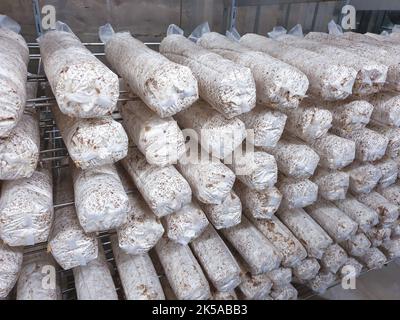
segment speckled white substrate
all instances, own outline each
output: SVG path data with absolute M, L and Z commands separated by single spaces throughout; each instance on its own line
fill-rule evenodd
M 89 118 L 103 116 L 109 114 L 115 109 L 119 93 L 119 87 L 118 76 L 109 69 L 87 49 L 73 33 L 61 31 L 51 31 L 46 33 L 38 39 L 42 61 L 44 66 L 45 72 L 57 101 L 61 111 L 66 114 L 72 117 Z
M 398 206 L 400 206 L 400 186 L 399 184 L 395 184 L 385 188 L 378 188 L 377 191 L 379 193 L 385 198 L 389 201 L 397 205 Z
M 342 211 L 330 202 L 322 199 L 320 199 L 315 203 L 305 209 L 308 214 L 329 234 L 329 236 L 337 242 L 345 241 L 357 232 L 358 224 Z
M 281 140 L 272 148 L 266 148 L 265 150 L 275 156 L 279 171 L 290 177 L 297 178 L 309 178 L 314 172 L 320 159 L 319 155 L 311 148 L 297 139 L 286 138 Z
M 25 178 L 9 181 L 4 181 L 1 188 L 0 209 L 0 236 L 8 245 L 15 246 L 33 245 L 34 244 L 47 241 L 53 220 L 53 200 L 52 179 L 50 171 L 46 169 L 41 169 L 34 172 L 30 178 Z
M 182 207 L 180 210 L 179 210 L 165 217 L 166 227 L 166 231 L 168 238 L 176 242 L 184 245 L 187 244 L 200 235 L 206 228 L 209 224 L 208 220 L 205 214 L 201 209 L 197 203 L 192 202 Z
M 75 267 L 73 271 L 76 291 L 78 300 L 118 300 L 116 290 L 105 255 L 102 247 L 99 247 L 99 253 L 97 258 L 89 262 L 87 265 Z
M 371 247 L 371 243 L 367 236 L 363 233 L 357 233 L 357 234 L 353 236 L 349 239 L 341 244 L 343 245 L 349 255 L 356 257 L 360 257 L 366 254 L 367 250 Z
M 212 156 L 222 159 L 231 154 L 242 142 L 246 136 L 246 131 L 244 123 L 239 118 L 227 119 L 209 106 L 205 101 L 201 100 L 192 105 L 190 108 L 180 112 L 175 115 L 175 118 L 180 126 L 185 129 L 184 133 L 197 140 L 207 152 L 212 154 Z M 188 129 L 192 129 L 198 136 L 192 137 L 193 133 L 189 132 Z
M 246 34 L 240 39 L 240 43 L 254 50 L 261 51 L 296 67 L 307 76 L 310 83 L 309 92 L 314 95 L 318 96 L 325 100 L 337 100 L 344 99 L 351 94 L 353 85 L 357 75 L 357 71 L 353 68 L 348 67 L 343 64 L 335 64 L 329 57 L 325 57 L 321 55 L 311 51 L 293 47 L 260 35 L 252 34 Z
M 387 257 L 389 259 L 394 259 L 400 257 L 400 238 L 395 238 L 397 239 L 392 239 L 384 241 L 380 248 Z
M 347 191 L 349 187 L 349 174 L 345 172 L 337 171 L 329 171 L 319 167 L 316 171 L 314 175 L 311 179 L 314 183 L 318 185 L 318 192 L 321 197 L 325 199 L 330 201 L 334 200 L 345 199 Z
M 270 271 L 278 267 L 282 259 L 281 255 L 268 239 L 264 237 L 260 231 L 246 218 L 242 216 L 242 222 L 238 225 L 230 228 L 222 229 L 221 231 L 224 236 L 239 253 L 247 265 L 252 274 L 258 274 Z
M 145 44 L 131 36 L 130 32 L 120 32 L 115 34 L 105 43 L 105 51 L 106 57 L 118 74 L 127 81 L 132 92 L 141 98 L 148 107 L 158 114 L 162 118 L 171 116 L 180 111 L 187 108 L 198 99 L 198 92 L 197 81 L 188 67 L 180 65 L 169 60 L 159 53 L 147 47 Z
M 321 267 L 317 259 L 313 258 L 307 258 L 303 260 L 298 264 L 292 268 L 292 271 L 295 282 L 299 282 L 302 283 L 306 281 L 310 280 L 315 277 L 318 273 Z
M 173 166 L 159 167 L 148 164 L 143 154 L 139 151 L 137 147 L 130 147 L 127 157 L 122 160 L 122 164 L 133 180 L 136 186 L 142 195 L 144 199 L 156 216 L 161 217 L 172 213 L 178 210 L 191 201 L 192 192 L 189 185 L 186 181 Z
M 355 130 L 363 128 L 369 123 L 374 107 L 373 105 L 368 102 L 364 100 L 357 100 L 349 102 L 350 101 L 342 102 L 324 103 L 323 107 L 328 109 L 331 113 L 333 118 L 332 123 L 333 126 L 345 130 Z
M 291 35 L 285 35 L 278 37 L 278 40 L 295 47 L 312 51 L 325 56 L 334 63 L 341 64 L 354 68 L 357 72 L 357 76 L 353 88 L 353 94 L 362 95 L 366 95 L 380 91 L 384 85 L 387 75 L 388 67 L 371 59 L 368 59 L 347 51 L 343 49 L 327 45 L 316 41 L 312 41 Z
M 311 290 L 320 294 L 322 294 L 330 287 L 334 284 L 337 279 L 336 275 L 330 272 L 322 271 L 320 271 L 315 278 L 314 278 L 307 282 L 307 283 Z
M 381 170 L 382 175 L 378 183 L 379 188 L 384 188 L 388 187 L 396 182 L 398 176 L 399 170 L 397 162 L 389 158 L 384 158 L 374 163 L 374 166 Z
M 278 189 L 274 187 L 268 188 L 264 190 L 259 191 L 251 189 L 242 183 L 240 182 L 236 182 L 234 189 L 236 193 L 240 199 L 245 214 L 249 217 L 253 217 L 259 219 L 270 219 L 279 207 L 282 199 L 282 196 Z
M 287 285 L 275 288 L 273 287 L 270 294 L 271 298 L 275 300 L 297 300 L 298 293 L 296 289 L 289 283 Z
M 207 280 L 199 264 L 188 246 L 179 244 L 164 237 L 162 237 L 155 247 L 156 252 L 168 280 L 176 296 L 180 300 L 205 300 L 210 298 L 211 296 L 209 285 Z
M 0 119 L 0 137 L 8 136 L 10 132 L 17 124 L 20 120 L 24 109 L 27 96 L 26 88 L 27 72 L 27 67 L 29 60 L 29 50 L 23 37 L 14 31 L 4 28 L 0 28 L 1 47 L 0 48 L 0 72 L 2 76 L 0 80 L 0 104 L 1 108 Z
M 379 42 L 385 45 L 388 45 L 396 47 L 399 45 L 398 39 L 396 40 L 397 37 L 400 36 L 400 34 L 394 30 L 392 28 L 392 33 L 388 34 L 378 34 L 367 32 L 363 34 L 364 36 L 369 37 L 365 39 L 370 39 L 370 38 L 374 39 L 379 40 Z
M 291 109 L 297 107 L 300 99 L 304 97 L 309 85 L 307 77 L 299 70 L 292 66 L 272 57 L 265 53 L 252 51 L 238 43 L 232 41 L 222 35 L 215 32 L 204 33 L 198 40 L 197 44 L 235 62 L 240 65 L 251 69 L 255 81 L 257 94 L 257 102 L 265 105 L 282 109 Z
M 212 297 L 211 300 L 238 300 L 238 298 L 235 292 L 236 291 L 225 292 L 215 291 L 212 293 Z
M 198 82 L 199 95 L 228 119 L 249 111 L 255 106 L 256 100 L 256 86 L 250 69 L 239 65 L 212 52 L 207 50 L 187 39 L 183 35 L 172 34 L 162 40 L 159 49 L 161 53 L 174 62 L 187 66 L 191 69 Z
M 238 287 L 238 289 L 240 294 L 240 298 L 247 300 L 258 300 L 263 299 L 268 296 L 271 290 L 273 284 L 269 277 L 265 273 L 257 275 L 253 275 L 249 272 L 248 272 L 242 267 L 241 282 Z
M 218 159 L 214 158 L 210 159 L 196 156 L 192 159 L 183 157 L 177 164 L 177 168 L 190 185 L 194 196 L 202 203 L 215 204 L 221 204 L 223 201 L 229 194 L 232 188 L 236 177 L 232 171 Z
M 350 32 L 346 32 L 342 34 L 342 37 L 358 43 L 364 43 L 373 45 L 384 48 L 390 52 L 394 52 L 397 53 L 400 48 L 399 43 L 396 44 L 392 42 L 390 44 L 385 42 L 380 41 L 376 39 L 369 37 L 364 34 L 358 33 L 351 31 Z M 393 34 L 393 29 L 392 32 Z
M 345 199 L 338 200 L 333 202 L 336 206 L 358 224 L 359 228 L 363 231 L 368 231 L 372 227 L 379 223 L 378 215 L 376 212 L 364 204 L 360 202 L 355 198 L 349 194 L 348 194 Z
M 373 165 L 369 163 L 362 164 L 354 163 L 349 167 L 344 170 L 349 174 L 350 178 L 350 182 L 349 187 L 350 191 L 356 194 L 363 193 L 368 193 L 372 191 L 375 187 L 382 176 L 382 172 L 377 168 Z
M 346 252 L 342 247 L 335 243 L 328 247 L 323 256 L 321 260 L 322 267 L 326 270 L 335 273 L 345 264 L 348 258 Z
M 0 138 L 0 180 L 11 180 L 28 177 L 32 175 L 38 163 L 40 146 L 39 126 L 38 117 L 34 114 L 23 114 L 19 122 L 11 131 L 8 137 L 4 138 Z
M 0 239 L 0 262 L 1 260 L 0 269 L 0 298 L 6 298 L 14 286 L 18 279 L 23 259 L 23 247 L 16 247 L 12 248 L 7 245 Z
M 302 179 L 298 180 L 282 176 L 277 183 L 277 187 L 281 193 L 283 197 L 282 201 L 282 205 L 291 208 L 300 208 L 305 207 L 313 203 L 317 200 L 318 194 L 318 186 L 314 183 L 307 179 Z
M 91 234 L 86 234 L 80 225 L 76 214 L 74 205 L 69 205 L 55 209 L 53 227 L 50 233 L 48 244 L 48 251 L 51 252 L 56 261 L 63 269 L 67 270 L 81 265 L 85 265 L 90 261 L 94 259 L 98 256 L 98 241 L 95 235 Z M 72 183 L 68 177 L 61 175 L 58 180 L 60 184 L 56 184 L 55 204 L 61 204 L 73 201 L 73 194 Z
M 62 298 L 58 276 L 56 272 L 56 265 L 50 254 L 46 252 L 41 252 L 34 254 L 26 255 L 24 258 L 22 267 L 17 286 L 17 291 L 16 300 L 61 300 Z M 50 279 L 51 276 L 55 276 L 57 279 Z
M 126 299 L 129 300 L 164 300 L 165 298 L 163 290 L 161 286 L 160 281 L 153 264 L 152 261 L 147 253 L 132 255 L 125 253 L 118 245 L 118 241 L 116 236 L 111 236 L 111 243 L 116 265 Z
M 373 247 L 377 247 L 381 246 L 383 242 L 390 240 L 391 236 L 391 230 L 390 226 L 381 225 L 377 225 L 366 232 L 366 235 L 371 242 L 371 243 Z
M 278 171 L 277 163 L 272 155 L 260 150 L 243 150 L 246 148 L 239 146 L 234 152 L 232 156 L 232 161 L 225 161 L 228 167 L 230 167 L 235 174 L 237 178 L 251 189 L 257 190 L 259 191 L 274 186 L 277 181 Z
M 286 111 L 287 119 L 285 130 L 303 140 L 308 142 L 312 142 L 316 139 L 321 137 L 327 133 L 332 124 L 332 116 L 331 112 L 325 109 L 322 109 L 323 104 L 316 104 L 309 101 L 303 101 L 297 109 Z
M 128 194 L 129 204 L 130 208 L 127 223 L 117 229 L 118 240 L 119 242 L 119 247 L 128 254 L 135 255 L 147 253 L 152 248 L 153 248 L 164 232 L 164 228 L 159 220 L 153 213 L 147 205 L 137 190 L 133 190 L 135 191 Z
M 355 144 L 353 141 L 338 136 L 330 133 L 328 133 L 320 138 L 315 140 L 311 145 L 313 149 L 317 152 L 320 157 L 319 165 L 324 168 L 334 170 L 340 169 L 347 166 L 354 160 L 355 156 Z
M 353 273 L 355 277 L 358 277 L 360 275 L 363 268 L 363 265 L 354 258 L 350 257 L 351 258 L 348 258 L 346 262 L 337 275 L 342 278 L 345 276 L 349 276 L 351 272 L 352 273 Z
M 323 254 L 328 247 L 333 242 L 329 235 L 320 227 L 318 223 L 313 220 L 303 209 L 293 209 L 291 210 L 279 210 L 278 215 L 279 219 L 289 228 L 296 237 L 305 247 L 310 257 L 314 257 L 318 259 L 322 258 Z
M 213 227 L 209 225 L 202 234 L 191 242 L 190 246 L 193 252 L 206 274 L 209 280 L 217 290 L 221 292 L 229 292 L 238 286 L 241 281 L 240 276 L 240 267 L 224 242 L 220 237 Z
M 356 159 L 362 162 L 380 160 L 385 154 L 388 143 L 388 139 L 384 136 L 374 131 L 367 128 L 363 128 L 356 130 L 349 131 L 345 131 L 341 129 L 335 128 L 333 132 L 344 138 L 349 139 L 355 142 L 355 150 L 356 148 L 355 157 Z
M 358 56 L 376 61 L 387 66 L 388 68 L 387 76 L 385 85 L 385 89 L 389 89 L 400 90 L 400 60 L 398 55 L 394 55 L 380 46 L 379 47 L 374 45 L 347 40 L 343 37 L 320 32 L 310 32 L 305 37 L 305 39 L 313 40 L 325 44 L 341 48 L 347 51 L 349 51 Z
M 397 162 L 399 169 L 400 167 L 400 157 L 395 159 L 393 159 Z M 398 177 L 400 178 L 400 170 L 399 173 Z
M 399 36 L 400 34 L 396 32 L 393 32 L 388 35 L 386 35 L 378 34 L 367 32 L 363 35 L 378 40 L 383 43 L 382 44 L 398 46 L 399 44 L 398 40 L 396 40 L 396 36 Z
M 284 268 L 280 267 L 267 273 L 267 275 L 271 280 L 273 283 L 273 289 L 275 289 L 286 286 L 291 283 L 292 279 L 292 269 L 290 268 Z
M 280 138 L 283 132 L 287 118 L 285 114 L 278 111 L 271 110 L 261 105 L 257 105 L 254 109 L 238 116 L 239 119 L 243 121 L 247 130 L 252 130 L 253 134 L 246 137 L 246 141 L 256 146 L 263 147 L 274 147 Z
M 400 237 L 400 220 L 397 220 L 396 222 L 392 224 L 392 235 L 395 239 L 396 238 Z M 398 199 L 400 199 L 399 197 Z
M 359 257 L 360 261 L 369 269 L 379 269 L 383 267 L 387 260 L 383 252 L 378 249 L 373 247 L 374 248 L 369 248 L 363 256 Z
M 61 113 L 56 105 L 52 111 L 61 134 L 68 151 L 69 155 L 74 162 L 76 166 L 82 168 L 83 170 L 106 164 L 110 164 L 118 161 L 127 155 L 128 143 L 128 138 L 121 124 L 114 120 L 109 116 L 99 118 L 87 119 L 81 119 L 69 117 Z
M 221 204 L 200 204 L 207 217 L 212 224 L 217 229 L 229 228 L 236 225 L 240 223 L 242 214 L 242 205 L 240 200 L 238 196 L 232 190 Z
M 361 194 L 357 195 L 356 199 L 372 209 L 377 213 L 379 217 L 379 221 L 384 224 L 392 223 L 396 221 L 399 216 L 399 210 L 398 206 L 390 202 L 380 194 L 374 191 L 370 192 L 372 193 L 366 194 Z
M 85 265 L 90 261 L 97 257 L 97 240 L 95 235 L 86 235 L 80 225 L 73 206 L 69 206 L 55 210 L 54 228 L 49 237 L 48 249 L 52 254 L 58 263 L 63 269 L 67 270 L 80 265 Z
M 171 117 L 160 118 L 157 114 L 150 110 L 143 102 L 139 101 L 131 101 L 123 102 L 119 109 L 123 119 L 124 128 L 133 142 L 146 157 L 146 160 L 151 164 L 162 166 L 175 164 L 179 158 L 185 151 L 185 142 L 184 137 L 175 120 Z
M 397 128 L 391 127 L 376 123 L 370 123 L 367 127 L 379 133 L 384 136 L 388 139 L 388 145 L 386 151 L 386 155 L 393 159 L 398 158 L 400 158 L 400 128 Z
M 378 225 L 365 232 L 365 234 L 371 242 L 372 247 L 379 247 L 385 241 L 390 240 L 391 232 L 392 234 L 392 229 L 388 226 Z
M 371 118 L 376 121 L 390 126 L 400 127 L 400 96 L 396 93 L 385 92 L 383 93 L 379 93 L 370 97 L 368 101 L 374 106 Z
M 296 265 L 301 261 L 307 257 L 307 253 L 305 249 L 301 243 L 283 223 L 276 217 L 271 217 L 271 219 L 256 219 L 248 216 L 251 221 L 258 230 L 276 247 L 282 256 L 282 265 L 286 267 L 292 267 Z
M 72 174 L 74 186 L 75 204 L 77 214 L 80 224 L 86 233 L 104 231 L 120 227 L 127 222 L 129 207 L 129 201 L 114 165 L 106 165 L 98 167 L 84 170 L 72 166 Z

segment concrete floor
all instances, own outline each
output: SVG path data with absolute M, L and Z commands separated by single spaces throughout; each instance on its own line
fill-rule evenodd
M 318 299 L 341 300 L 400 300 L 400 258 L 396 261 L 390 263 L 381 269 L 368 272 L 356 279 L 356 289 L 352 290 L 344 290 L 340 284 L 330 289 L 323 295 L 315 298 Z

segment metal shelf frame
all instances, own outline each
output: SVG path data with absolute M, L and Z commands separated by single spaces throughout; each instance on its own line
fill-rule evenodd
M 68 157 L 68 151 L 63 142 L 60 133 L 52 116 L 51 109 L 56 103 L 56 99 L 52 96 L 41 96 L 27 100 L 26 108 L 32 108 L 39 111 L 40 115 L 41 146 L 39 164 L 50 163 L 53 173 L 53 182 L 60 173 L 60 170 L 69 169 L 69 165 L 64 162 Z M 318 2 L 325 2 L 330 0 L 315 1 L 310 0 L 224 0 L 223 20 L 225 30 L 235 28 L 238 8 L 244 6 L 256 6 L 258 14 L 255 16 L 259 18 L 261 5 L 283 4 L 288 6 L 288 13 L 290 10 L 290 4 L 295 3 L 305 3 L 316 2 L 317 4 L 313 20 L 315 25 L 315 20 L 318 13 Z M 124 299 L 123 292 L 110 245 L 110 241 L 109 237 L 115 233 L 115 231 L 102 232 L 97 235 L 102 244 L 106 254 L 107 260 L 110 264 L 113 277 L 119 298 Z M 37 74 L 28 76 L 28 81 L 44 85 L 48 82 L 47 78 L 43 71 L 40 53 L 36 53 L 39 49 L 38 43 L 28 43 L 30 54 L 30 62 L 34 61 L 38 63 Z M 66 270 L 58 269 L 63 299 L 76 299 L 76 295 L 73 277 L 72 270 Z M 33 14 L 35 18 L 35 24 L 38 36 L 42 34 L 40 10 L 38 0 L 32 0 Z M 24 248 L 24 254 L 33 254 L 38 252 L 47 250 L 47 242 L 32 245 Z M 299 299 L 309 299 L 317 295 L 303 286 L 296 286 L 300 294 Z M 101 48 L 101 52 L 94 53 L 95 56 L 104 57 L 104 43 L 96 42 L 90 43 L 83 43 L 88 49 L 95 48 Z M 127 91 L 121 90 L 118 101 L 131 101 L 137 99 L 137 97 L 131 96 L 127 96 Z M 53 204 L 54 209 L 74 205 L 73 201 L 69 202 Z M 157 47 L 159 42 L 147 42 L 146 45 L 153 47 Z M 121 120 L 120 113 L 116 112 L 112 115 L 116 120 Z M 372 271 L 370 270 L 364 270 L 362 274 Z M 337 1 L 343 4 L 349 1 Z M 166 277 L 163 273 L 158 277 Z M 386 264 L 390 263 L 393 260 L 389 260 Z M 127 193 L 134 192 L 129 190 Z

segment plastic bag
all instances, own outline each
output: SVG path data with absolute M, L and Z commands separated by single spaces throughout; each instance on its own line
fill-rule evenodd
M 251 274 L 256 275 L 271 271 L 275 269 L 280 265 L 282 258 L 281 254 L 273 245 L 248 219 L 243 216 L 240 224 L 229 228 L 222 229 L 221 232 L 225 238 L 236 250 L 243 259 L 248 267 Z
M 308 214 L 325 230 L 332 239 L 339 243 L 346 240 L 350 239 L 356 232 L 359 225 L 354 221 L 342 211 L 335 206 L 331 202 L 324 200 L 320 199 L 320 200 L 304 209 Z
M 114 34 L 115 33 L 113 28 L 112 27 L 110 23 L 108 23 L 104 25 L 99 27 L 99 37 L 102 42 L 105 43 L 110 40 L 110 39 Z
M 9 17 L 5 15 L 1 15 L 0 13 L 0 28 L 5 28 L 14 31 L 15 33 L 19 33 L 21 29 L 21 26 L 15 21 Z
M 55 27 L 54 29 L 50 29 L 48 30 L 36 39 L 36 40 L 40 45 L 40 42 L 43 37 L 45 33 L 52 31 L 58 31 L 70 33 L 76 36 L 70 27 L 65 23 L 60 21 L 56 21 Z
M 197 26 L 192 32 L 189 36 L 188 39 L 196 43 L 199 38 L 204 34 L 210 32 L 210 30 L 208 22 L 203 22 L 203 23 Z
M 226 33 L 226 37 L 227 37 L 231 40 L 235 42 L 239 42 L 241 37 L 239 33 L 235 27 L 234 26 L 231 30 L 227 30 Z
M 73 33 L 73 32 L 69 26 L 65 23 L 61 21 L 57 21 L 55 25 L 55 30 L 58 31 L 62 31 L 66 32 Z
M 334 35 L 339 36 L 343 34 L 343 30 L 341 26 L 337 24 L 336 24 L 334 20 L 332 20 L 328 23 L 328 27 L 329 33 L 330 34 Z
M 240 268 L 229 249 L 222 239 L 211 225 L 209 225 L 200 236 L 192 241 L 190 247 L 213 285 L 217 290 L 225 292 L 233 290 L 241 283 L 240 274 Z
M 187 244 L 194 239 L 201 235 L 209 223 L 206 216 L 197 203 L 191 202 L 179 210 L 170 215 L 166 216 L 165 220 L 166 224 L 167 234 L 168 238 L 174 241 L 183 245 Z
M 166 32 L 167 36 L 174 34 L 183 35 L 184 35 L 184 32 L 182 28 L 181 30 L 181 28 L 174 24 L 170 24 L 167 29 L 167 34 Z
M 271 31 L 267 33 L 269 38 L 273 39 L 277 39 L 278 38 L 282 35 L 287 34 L 287 30 L 284 27 L 280 26 L 275 26 L 272 31 Z
M 303 38 L 304 36 L 301 24 L 296 24 L 292 29 L 291 28 L 287 34 L 294 36 Z

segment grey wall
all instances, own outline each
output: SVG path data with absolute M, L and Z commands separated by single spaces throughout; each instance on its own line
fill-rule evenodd
M 98 41 L 97 31 L 99 26 L 107 22 L 111 22 L 116 30 L 129 30 L 136 36 L 144 41 L 161 41 L 169 24 L 174 23 L 182 26 L 186 33 L 190 33 L 195 26 L 205 21 L 209 22 L 212 29 L 223 33 L 223 16 L 224 0 L 218 0 L 86 0 L 39 0 L 41 6 L 51 4 L 55 6 L 57 13 L 57 19 L 66 22 L 83 41 Z M 238 10 L 237 27 L 240 33 L 251 32 L 255 30 L 264 34 L 269 31 L 276 25 L 285 25 L 290 28 L 297 23 L 301 23 L 305 30 L 310 30 L 313 20 L 313 14 L 317 2 L 305 4 L 279 5 L 260 6 L 259 22 L 255 29 L 254 24 L 257 8 L 253 6 L 240 7 Z M 29 42 L 34 41 L 36 37 L 31 0 L 0 0 L 0 13 L 8 15 L 19 22 L 22 27 L 22 33 Z M 327 23 L 337 11 L 337 7 L 340 1 L 331 1 L 319 4 L 318 14 L 314 24 L 314 29 L 325 31 Z

